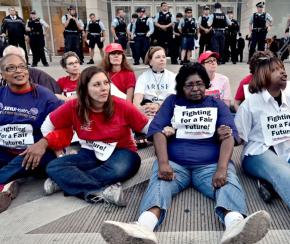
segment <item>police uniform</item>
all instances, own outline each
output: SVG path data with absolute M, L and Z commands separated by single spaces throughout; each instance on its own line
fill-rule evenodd
M 232 24 L 227 27 L 226 26 L 225 43 L 225 58 L 227 62 L 229 58 L 229 48 L 230 50 L 231 60 L 234 64 L 236 63 L 238 59 L 237 46 L 237 35 L 239 32 L 239 25 L 236 19 L 231 19 L 230 20 Z M 229 12 L 227 13 L 231 13 L 233 12 Z
M 195 45 L 195 40 L 197 36 L 197 28 L 198 28 L 196 20 L 192 17 L 193 18 L 185 18 L 180 21 L 179 25 L 179 29 L 183 30 L 182 31 L 182 36 L 181 49 L 186 50 L 193 50 Z
M 101 38 L 105 29 L 103 24 L 99 19 L 95 21 L 89 21 L 89 23 L 87 27 L 87 33 L 88 31 L 87 38 L 89 41 L 89 46 L 92 50 L 93 49 L 95 48 L 95 44 L 97 44 L 98 48 L 101 49 L 102 49 L 104 45 L 102 41 L 101 43 Z
M 112 23 L 112 27 L 114 27 L 116 35 L 118 38 L 119 39 L 114 42 L 120 43 L 124 51 L 125 49 L 126 51 L 127 44 L 128 38 L 127 40 L 127 35 L 126 31 L 127 25 L 124 18 L 117 16 L 116 16 Z
M 24 35 L 26 34 L 25 27 L 25 23 L 23 19 L 16 15 L 14 17 L 10 15 L 8 16 L 7 16 L 3 19 L 1 29 L 1 33 L 5 33 L 8 32 L 8 41 L 9 45 L 19 46 L 23 48 L 25 52 L 25 56 L 28 64 L 28 57 L 27 52 Z
M 134 39 L 136 51 L 136 59 L 134 63 L 135 65 L 140 63 L 139 62 L 140 58 L 142 58 L 143 62 L 145 61 L 145 56 L 149 48 L 150 42 L 149 36 L 154 32 L 154 27 L 152 19 L 146 16 L 141 18 L 139 16 L 133 27 Z M 137 12 L 142 12 L 143 9 L 137 9 Z
M 31 30 L 27 32 L 29 36 L 30 50 L 31 48 L 33 58 L 32 65 L 37 67 L 37 63 L 41 60 L 44 66 L 48 66 L 47 60 L 46 59 L 44 50 L 45 44 L 45 40 L 43 32 L 43 27 L 48 27 L 47 23 L 43 20 L 37 17 L 34 21 L 32 18 L 29 18 L 27 22 L 27 28 L 28 26 Z
M 220 10 L 221 6 L 218 2 L 215 5 L 216 10 L 215 13 L 211 14 L 208 21 L 208 25 L 212 27 L 213 31 L 211 42 L 211 47 L 212 51 L 219 53 L 221 57 L 221 63 L 225 63 L 224 51 L 225 43 L 225 29 L 228 25 L 232 24 L 231 23 L 228 17 Z
M 135 23 L 134 24 L 134 20 L 131 20 L 131 24 L 130 22 L 127 27 L 127 31 L 129 34 L 129 40 L 130 38 L 129 44 L 131 49 L 133 60 L 134 60 L 138 59 L 136 57 L 136 53 L 135 42 L 133 36 L 133 27 Z M 133 17 L 137 19 L 137 15 L 136 17 Z
M 65 28 L 64 33 L 64 39 L 65 43 L 64 52 L 72 51 L 76 53 L 80 58 L 80 44 L 81 32 L 78 28 L 76 21 L 74 19 L 70 19 L 69 23 L 68 24 Z M 68 19 L 68 18 L 67 14 L 62 17 L 62 23 L 64 24 Z M 83 29 L 83 23 L 80 19 L 76 17 L 78 22 L 79 22 Z
M 171 53 L 171 59 L 172 64 L 178 64 L 178 62 L 177 60 L 180 55 L 181 38 L 181 34 L 178 28 L 179 24 L 180 21 L 175 21 L 174 23 L 173 30 L 173 34 L 172 45 L 170 45 Z
M 199 28 L 200 37 L 199 42 L 199 57 L 201 53 L 207 50 L 209 50 L 211 49 L 210 44 L 212 36 L 212 32 L 205 33 L 205 32 L 203 29 Z M 203 15 L 204 16 L 200 16 L 198 20 L 199 26 L 201 26 L 206 29 L 210 29 L 207 22 L 208 22 L 209 16 Z M 210 8 L 207 6 L 203 8 L 205 9 L 203 10 L 207 10 Z
M 157 45 L 163 47 L 166 51 L 170 45 L 172 41 L 173 33 L 173 29 L 172 27 L 168 27 L 166 30 L 162 30 L 162 29 L 155 26 L 156 30 L 156 33 Z M 173 23 L 172 14 L 169 12 L 164 12 L 160 11 L 155 17 L 154 21 L 159 24 L 162 25 L 167 25 L 171 23 Z
M 249 61 L 252 56 L 256 50 L 256 46 L 258 43 L 258 51 L 264 51 L 265 49 L 265 43 L 268 30 L 267 29 L 267 21 L 271 23 L 272 22 L 272 18 L 269 14 L 264 12 L 262 13 L 258 13 L 256 12 L 251 16 L 249 24 L 252 25 L 252 30 L 251 43 L 249 53 Z M 256 6 L 256 7 L 263 8 L 264 4 L 264 2 L 259 2 Z

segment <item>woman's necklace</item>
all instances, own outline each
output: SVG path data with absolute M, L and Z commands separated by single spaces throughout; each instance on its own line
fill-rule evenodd
M 155 91 L 157 96 L 157 100 L 159 100 L 159 96 L 160 96 L 162 92 L 160 88 L 160 84 L 162 81 L 164 75 L 164 71 L 162 72 L 158 73 L 153 71 L 152 69 L 152 75 L 155 82 L 156 87 Z M 162 74 L 158 76 L 160 76 L 159 80 L 157 77 L 158 75 L 159 74 L 161 73 Z

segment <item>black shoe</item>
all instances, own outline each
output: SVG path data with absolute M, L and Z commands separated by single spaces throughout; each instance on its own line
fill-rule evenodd
M 233 62 L 231 63 L 236 64 L 236 62 Z
M 269 203 L 272 199 L 273 197 L 269 188 L 272 187 L 270 184 L 263 180 L 259 180 L 257 181 L 258 185 L 258 191 L 260 196 L 263 200 L 264 202 Z
M 31 67 L 37 67 L 37 64 L 32 64 Z
M 80 65 L 83 65 L 85 63 L 82 61 L 80 61 Z
M 140 63 L 138 62 L 134 62 L 133 66 L 134 65 L 140 65 Z
M 47 63 L 42 65 L 45 67 L 49 67 L 49 64 Z
M 91 58 L 89 62 L 86 63 L 89 64 L 94 64 L 94 60 L 92 59 Z

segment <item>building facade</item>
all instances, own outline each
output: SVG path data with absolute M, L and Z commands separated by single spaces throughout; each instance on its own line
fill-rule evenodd
M 148 15 L 153 16 L 159 11 L 160 3 L 164 1 L 148 0 L 0 0 L 0 19 L 3 19 L 8 13 L 8 7 L 15 7 L 19 15 L 26 20 L 29 18 L 29 14 L 31 10 L 36 10 L 38 16 L 44 19 L 50 26 L 50 31 L 46 38 L 46 46 L 56 55 L 62 53 L 64 44 L 63 33 L 63 27 L 61 23 L 61 18 L 67 11 L 67 7 L 71 4 L 76 5 L 79 17 L 86 23 L 90 13 L 95 13 L 103 22 L 107 30 L 107 42 L 111 40 L 109 28 L 111 20 L 115 15 L 116 9 L 120 8 L 125 9 L 127 21 L 129 21 L 131 15 L 139 7 L 144 7 Z M 244 35 L 248 34 L 248 26 L 249 16 L 256 10 L 255 5 L 258 0 L 219 0 L 218 2 L 222 3 L 224 11 L 233 10 L 235 18 L 241 23 L 241 31 Z M 268 36 L 274 35 L 283 36 L 286 24 L 290 11 L 290 4 L 289 0 L 278 0 L 272 1 L 268 0 L 266 3 L 266 10 L 274 17 L 274 26 Z M 206 4 L 210 6 L 212 11 L 215 0 L 168 0 L 167 2 L 171 11 L 174 15 L 179 12 L 183 13 L 186 7 L 191 6 L 193 10 L 193 16 L 197 18 L 202 12 L 202 7 Z

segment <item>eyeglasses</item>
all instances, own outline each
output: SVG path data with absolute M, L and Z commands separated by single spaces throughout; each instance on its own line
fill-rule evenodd
M 184 88 L 190 90 L 194 88 L 195 87 L 197 87 L 199 89 L 205 87 L 205 84 L 202 82 L 198 82 L 194 83 L 192 82 L 188 82 L 190 83 L 186 83 L 184 84 Z
M 10 65 L 6 67 L 5 66 L 5 71 L 8 72 L 16 72 L 17 70 L 21 71 L 25 71 L 28 70 L 28 66 L 24 64 L 21 64 L 17 66 L 15 65 Z
M 68 66 L 72 66 L 76 64 L 77 64 L 81 63 L 77 60 L 78 61 L 67 63 Z
M 207 63 L 212 64 L 217 63 L 217 59 L 210 59 L 204 62 L 206 65 Z

